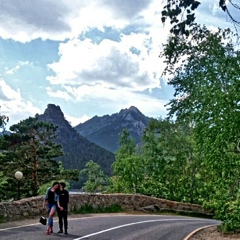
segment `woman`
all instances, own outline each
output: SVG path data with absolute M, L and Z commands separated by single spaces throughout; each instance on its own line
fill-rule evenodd
M 45 198 L 44 199 L 43 208 L 46 209 L 47 207 L 48 215 L 48 226 L 47 230 L 45 234 L 49 235 L 49 234 L 53 232 L 52 225 L 53 227 L 53 216 L 58 206 L 59 209 L 64 209 L 60 206 L 59 201 L 59 196 L 58 194 L 59 184 L 58 182 L 54 182 L 52 186 L 53 187 L 48 188 L 46 194 Z

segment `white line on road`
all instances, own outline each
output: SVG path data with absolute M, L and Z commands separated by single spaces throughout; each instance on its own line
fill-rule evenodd
M 26 227 L 32 226 L 41 225 L 39 222 L 37 223 L 28 224 L 24 225 L 21 225 L 13 227 L 4 228 L 0 229 L 0 232 L 3 231 L 14 229 L 16 229 Z M 74 220 L 72 221 L 82 219 L 84 218 L 82 218 L 71 218 L 67 220 L 69 221 Z M 58 220 L 54 220 L 54 222 L 58 222 Z
M 0 229 L 0 231 L 4 231 L 8 230 L 21 228 L 25 227 L 32 226 L 40 225 L 40 223 L 33 223 L 35 224 L 31 224 L 19 226 L 6 228 Z
M 199 219 L 159 219 L 155 220 L 149 220 L 137 222 L 121 225 L 111 228 L 107 229 L 97 232 L 83 236 L 79 238 L 73 239 L 75 240 L 79 240 L 87 238 L 93 236 L 98 235 L 102 233 L 110 231 L 121 228 L 129 226 L 134 225 L 145 223 L 153 222 L 168 221 L 191 221 L 196 220 L 194 221 L 199 221 Z

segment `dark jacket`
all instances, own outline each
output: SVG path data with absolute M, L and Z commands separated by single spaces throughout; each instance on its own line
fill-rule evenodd
M 49 204 L 57 204 L 57 201 L 59 201 L 59 195 L 55 192 L 57 191 L 53 192 L 51 191 L 51 187 L 50 186 L 47 190 L 45 197 L 45 201 L 48 201 Z
M 69 201 L 69 192 L 67 190 L 63 189 L 63 190 L 59 192 L 59 200 L 60 206 L 64 208 L 64 210 L 67 210 L 67 208 Z

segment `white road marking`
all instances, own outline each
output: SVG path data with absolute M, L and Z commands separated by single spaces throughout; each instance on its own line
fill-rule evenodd
M 177 221 L 175 220 L 180 221 L 178 220 L 183 221 L 193 221 L 191 220 L 198 221 L 202 219 L 180 219 L 176 218 L 178 219 L 163 219 L 153 220 L 149 220 L 137 222 L 121 225 L 111 228 L 107 229 L 97 232 L 83 236 L 79 238 L 73 239 L 75 240 L 79 240 L 87 238 L 93 236 L 98 235 L 102 233 L 110 231 L 121 228 L 129 226 L 134 225 L 145 223 L 153 222 L 168 221 Z
M 39 225 L 43 225 L 39 223 L 34 223 L 32 224 L 23 225 L 12 227 L 4 228 L 0 229 L 0 232 L 3 231 L 14 229 L 16 229 L 26 227 Z M 69 219 L 67 220 L 69 221 L 74 220 L 78 220 L 83 218 L 71 218 Z M 54 222 L 59 222 L 56 220 L 54 220 Z
M 34 223 L 36 224 L 31 224 L 19 226 L 6 228 L 0 229 L 0 231 L 4 231 L 8 230 L 21 228 L 24 227 L 33 226 L 41 224 L 39 223 Z

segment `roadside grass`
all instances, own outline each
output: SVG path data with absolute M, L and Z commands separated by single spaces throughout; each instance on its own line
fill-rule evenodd
M 5 223 L 6 221 L 6 217 L 2 215 L 0 215 L 0 223 Z

